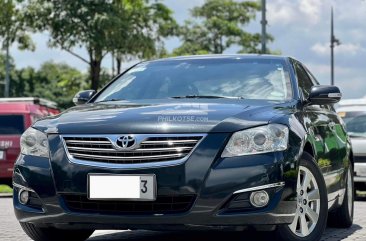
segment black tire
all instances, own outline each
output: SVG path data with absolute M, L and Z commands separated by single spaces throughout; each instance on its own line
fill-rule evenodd
M 344 198 L 343 202 L 341 206 L 335 210 L 329 213 L 329 217 L 330 217 L 328 221 L 329 226 L 339 228 L 348 228 L 353 225 L 354 205 L 354 197 L 355 199 L 354 193 L 353 170 L 352 165 L 350 165 L 348 171 L 347 169 L 346 189 Z M 349 194 L 351 194 L 352 205 L 351 212 L 348 206 L 349 202 Z M 352 188 L 351 192 L 348 192 L 348 187 L 349 182 L 351 182 L 351 186 Z M 348 175 L 350 175 L 351 179 L 352 180 L 349 180 Z
M 300 162 L 300 166 L 306 167 L 313 175 L 317 183 L 319 191 L 320 207 L 318 220 L 312 232 L 308 235 L 304 237 L 301 237 L 297 235 L 290 230 L 289 225 L 282 225 L 277 227 L 276 234 L 278 240 L 285 241 L 318 241 L 320 240 L 325 229 L 327 224 L 328 210 L 328 204 L 326 184 L 325 183 L 324 178 L 315 160 L 311 155 L 306 152 L 304 152 L 301 158 Z
M 53 228 L 54 227 L 42 228 L 38 227 L 33 224 L 29 223 L 20 223 L 21 226 L 24 231 L 32 240 L 37 241 L 65 241 L 69 240 L 76 241 L 83 241 L 89 238 L 92 233 L 95 231 L 93 230 L 68 230 Z

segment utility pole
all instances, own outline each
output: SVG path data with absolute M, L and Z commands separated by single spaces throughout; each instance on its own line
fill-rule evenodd
M 263 54 L 267 53 L 266 42 L 267 41 L 266 38 L 267 38 L 266 29 L 267 22 L 266 17 L 266 0 L 261 0 L 262 14 L 261 25 L 262 25 L 261 42 L 261 53 Z
M 5 88 L 4 95 L 5 97 L 9 97 L 9 93 L 10 77 L 10 68 L 9 57 L 10 59 L 9 50 L 9 42 L 8 35 L 5 40 L 6 55 L 5 58 Z
M 333 6 L 331 9 L 331 34 L 330 39 L 331 57 L 331 85 L 334 85 L 334 47 L 340 45 L 340 41 L 334 36 L 334 29 L 333 10 Z

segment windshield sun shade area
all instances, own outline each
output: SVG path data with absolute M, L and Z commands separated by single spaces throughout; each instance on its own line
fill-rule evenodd
M 287 100 L 292 98 L 292 92 L 290 78 L 284 60 L 268 60 L 248 59 L 232 58 L 234 59 L 219 60 L 213 59 L 209 60 L 197 59 L 179 60 L 148 62 L 139 64 L 134 67 L 121 76 L 105 89 L 94 102 L 113 100 L 159 99 L 181 96 L 217 96 L 248 99 L 283 100 Z

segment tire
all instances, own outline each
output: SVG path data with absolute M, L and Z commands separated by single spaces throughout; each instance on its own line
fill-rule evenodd
M 330 220 L 329 218 L 328 222 L 329 226 L 340 228 L 348 228 L 353 225 L 354 205 L 354 190 L 353 173 L 353 169 L 351 164 L 347 172 L 346 190 L 343 202 L 341 206 L 335 210 L 329 213 Z
M 309 153 L 304 152 L 301 158 L 300 163 L 297 188 L 298 197 L 297 200 L 297 204 L 298 204 L 296 213 L 293 224 L 288 225 L 282 225 L 277 227 L 276 234 L 278 240 L 285 241 L 319 241 L 321 238 L 327 224 L 328 210 L 328 202 L 326 185 L 322 174 L 313 157 Z M 307 180 L 308 185 L 304 185 L 305 179 Z
M 67 230 L 59 229 L 51 227 L 47 228 L 41 228 L 36 226 L 36 225 L 29 223 L 23 223 L 21 222 L 20 224 L 25 233 L 33 240 L 36 241 L 64 241 L 68 240 L 77 241 L 83 241 L 89 238 L 90 236 L 94 231 L 95 230 Z

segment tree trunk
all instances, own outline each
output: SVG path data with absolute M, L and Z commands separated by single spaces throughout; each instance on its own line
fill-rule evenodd
M 101 68 L 101 60 L 99 59 L 97 60 L 92 60 L 90 64 L 90 68 L 91 84 L 91 89 L 96 90 L 97 92 L 99 85 L 100 76 Z
M 116 57 L 117 70 L 117 74 L 120 74 L 121 73 L 122 63 L 122 58 L 118 57 Z

